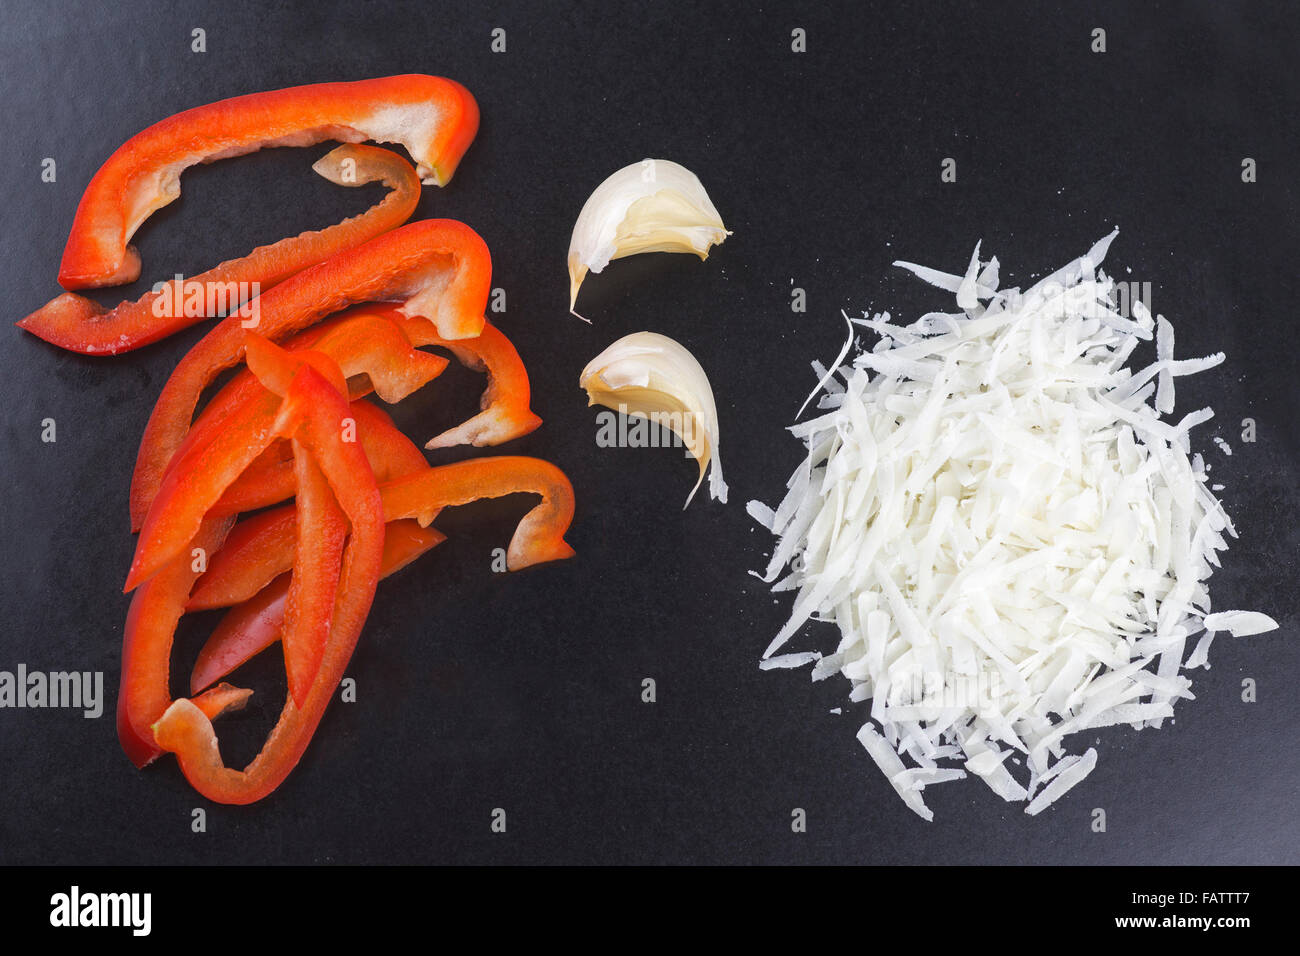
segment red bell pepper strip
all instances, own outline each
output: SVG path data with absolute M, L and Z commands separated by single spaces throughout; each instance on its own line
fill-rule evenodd
M 250 689 L 238 688 L 226 683 L 220 683 L 192 700 L 210 720 L 214 720 L 223 713 L 243 708 L 254 692 Z
M 286 570 L 249 598 L 234 605 L 223 617 L 200 651 L 191 674 L 191 695 L 197 695 L 215 681 L 228 674 L 265 649 L 280 641 L 284 626 L 285 607 L 292 575 Z
M 450 220 L 425 220 L 401 227 L 295 275 L 258 298 L 259 333 L 274 340 L 284 338 L 352 304 L 376 300 L 401 300 L 404 314 L 421 316 L 436 322 L 440 334 L 448 338 L 469 338 L 480 334 L 491 278 L 490 256 L 482 239 L 464 224 Z M 132 479 L 131 500 L 133 526 L 139 526 L 158 491 L 169 462 L 188 430 L 201 393 L 220 372 L 236 364 L 243 356 L 245 333 L 237 317 L 228 317 L 216 325 L 180 362 L 165 385 L 145 430 Z
M 430 440 L 425 448 L 448 447 L 463 444 L 486 446 L 501 444 L 532 432 L 542 423 L 530 408 L 530 387 L 527 372 L 517 351 L 507 337 L 485 319 L 480 335 L 473 338 L 449 339 L 439 334 L 437 328 L 425 318 L 406 316 L 398 307 L 380 303 L 371 303 L 348 310 L 329 322 L 348 322 L 364 317 L 385 319 L 399 327 L 415 349 L 432 345 L 446 348 L 465 366 L 486 373 L 487 385 L 480 402 L 481 413 L 468 421 Z M 314 347 L 329 351 L 317 343 L 320 335 L 318 326 L 301 333 L 285 343 L 288 348 Z M 353 387 L 352 398 L 358 397 L 358 390 Z M 381 394 L 386 402 L 395 403 Z
M 426 528 L 443 508 L 515 493 L 537 493 L 544 500 L 527 514 L 516 529 L 506 561 L 510 570 L 574 555 L 562 536 L 573 520 L 574 500 L 571 484 L 559 468 L 543 460 L 520 456 L 496 456 L 409 471 L 380 485 L 386 520 L 393 523 L 412 517 Z M 249 598 L 292 564 L 296 519 L 295 506 L 290 505 L 244 519 L 231 532 L 224 547 L 215 555 L 186 608 L 194 611 L 226 606 Z
M 224 616 L 199 653 L 191 675 L 191 693 L 197 694 L 281 639 L 285 621 L 285 606 L 290 580 L 289 573 L 282 573 L 255 593 L 229 601 L 234 605 Z M 421 528 L 416 521 L 407 519 L 387 523 L 385 530 L 384 550 L 381 565 L 381 579 L 397 572 L 444 540 L 445 536 L 433 529 Z M 285 545 L 283 554 L 278 555 L 285 572 L 293 565 L 293 541 L 291 536 L 275 545 Z
M 128 592 L 156 573 L 196 534 L 203 519 L 240 474 L 278 437 L 276 422 L 282 403 L 280 396 L 264 389 L 262 394 L 234 410 L 206 439 L 187 448 L 167 473 L 157 497 L 144 522 L 124 590 Z M 342 402 L 346 384 L 337 366 L 326 356 L 313 351 L 287 353 L 290 368 L 325 369 Z
M 324 177 L 340 185 L 352 186 L 381 181 L 392 190 L 381 202 L 364 213 L 321 231 L 310 231 L 257 248 L 241 259 L 225 262 L 212 269 L 180 282 L 172 281 L 161 290 L 149 292 L 138 300 L 124 302 L 109 311 L 88 297 L 66 292 L 17 323 L 21 328 L 58 347 L 84 354 L 119 354 L 146 346 L 190 325 L 219 314 L 233 314 L 251 298 L 307 267 L 403 224 L 414 211 L 420 197 L 420 182 L 409 163 L 387 150 L 361 145 L 345 145 L 335 149 L 312 167 Z M 256 303 L 249 303 L 238 314 L 248 322 Z
M 275 442 L 253 461 L 239 478 L 227 488 L 213 509 L 213 514 L 235 514 L 256 511 L 291 498 L 295 492 L 295 480 L 293 472 L 293 461 L 290 443 L 281 440 Z
M 279 576 L 293 568 L 296 551 L 297 508 L 294 504 L 241 520 L 231 530 L 222 549 L 208 562 L 208 569 L 195 586 L 185 607 L 186 612 L 200 611 L 233 606 L 244 603 L 265 591 Z M 421 553 L 445 539 L 436 529 L 422 528 L 416 520 L 401 519 L 387 524 L 383 577 L 399 570 Z
M 416 521 L 409 519 L 400 519 L 386 523 L 383 559 L 381 563 L 381 579 L 396 573 L 439 544 L 446 540 L 445 535 L 435 529 L 421 527 Z
M 535 564 L 573 557 L 574 551 L 562 537 L 570 526 L 574 512 L 574 497 L 571 484 L 559 468 L 544 460 L 519 456 L 501 456 L 473 459 L 431 468 L 386 483 L 380 488 L 386 521 L 413 517 L 426 527 L 443 508 L 516 493 L 537 493 L 543 499 L 521 519 L 512 537 L 507 553 L 507 567 L 513 571 Z
M 464 423 L 429 440 L 424 447 L 431 449 L 466 444 L 477 446 L 497 445 L 530 433 L 540 426 L 542 420 L 530 409 L 530 384 L 525 367 L 513 345 L 495 326 L 485 321 L 479 335 L 471 339 L 450 339 L 443 337 L 431 323 L 423 319 L 404 316 L 395 311 L 382 313 L 396 322 L 415 347 L 434 345 L 448 348 L 463 365 L 487 373 L 487 385 L 480 401 L 481 412 Z
M 191 612 L 231 606 L 247 600 L 264 590 L 272 580 L 292 568 L 296 544 L 297 512 L 294 505 L 287 505 L 247 517 L 237 522 L 226 537 L 224 545 L 208 560 L 207 569 L 192 588 L 185 610 Z
M 176 754 L 182 770 L 193 787 L 208 798 L 220 803 L 247 804 L 265 797 L 279 785 L 297 763 L 308 744 L 346 668 L 372 602 L 381 567 L 384 538 L 382 505 L 372 472 L 359 445 L 343 441 L 339 424 L 348 413 L 346 399 L 312 367 L 304 366 L 296 372 L 277 421 L 279 431 L 294 434 L 314 456 L 351 525 L 331 628 L 317 677 L 300 707 L 289 695 L 276 726 L 256 758 L 242 771 L 225 767 L 210 720 L 194 702 L 183 699 L 173 702 L 154 725 L 154 737 L 159 746 Z
M 284 653 L 289 693 L 294 703 L 301 707 L 316 676 L 329 634 L 347 532 L 347 520 L 337 504 L 324 476 L 298 439 L 293 438 L 294 470 L 297 479 L 295 556 L 285 610 Z
M 403 75 L 354 82 L 324 83 L 239 96 L 180 112 L 136 134 L 111 155 L 91 180 L 79 204 L 60 268 L 59 283 L 69 290 L 133 282 L 140 276 L 140 258 L 129 242 L 138 228 L 153 212 L 179 198 L 181 173 L 191 166 L 275 146 L 305 146 L 331 139 L 352 143 L 368 141 L 401 143 L 415 160 L 420 178 L 427 184 L 446 185 L 478 129 L 479 107 L 466 89 L 452 80 L 424 75 Z
M 429 382 L 447 367 L 446 358 L 420 351 L 396 322 L 379 316 L 366 314 L 349 317 L 346 321 L 332 322 L 319 337 L 315 337 L 310 347 L 336 359 L 349 379 L 350 397 L 356 398 L 373 391 L 386 404 L 396 404 Z M 351 380 L 361 376 L 367 379 L 354 385 Z M 291 342 L 284 347 L 292 349 L 298 347 Z
M 162 571 L 144 584 L 133 597 L 126 621 L 123 646 L 121 678 L 117 708 L 117 729 L 123 749 L 136 766 L 144 766 L 160 754 L 150 728 L 171 703 L 169 688 L 170 657 L 174 633 L 192 586 L 199 575 L 200 562 L 188 551 L 173 558 Z M 208 555 L 216 553 L 232 524 L 232 518 L 207 519 L 189 544 Z
M 562 539 L 573 516 L 573 493 L 567 479 L 557 467 L 539 459 L 516 456 L 502 456 L 470 460 L 431 468 L 423 464 L 379 483 L 389 527 L 411 517 L 425 528 L 443 508 L 515 493 L 537 493 L 544 500 L 520 522 L 507 557 L 511 571 L 540 562 L 570 557 L 574 553 Z M 186 609 L 193 611 L 229 606 L 248 600 L 266 588 L 273 579 L 293 566 L 297 523 L 296 508 L 293 504 L 244 518 L 230 532 L 223 547 L 209 561 L 207 571 L 194 587 Z

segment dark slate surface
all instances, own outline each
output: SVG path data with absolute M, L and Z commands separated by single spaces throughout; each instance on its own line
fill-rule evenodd
M 79 193 L 99 163 L 133 132 L 180 109 L 240 93 L 324 80 L 429 71 L 464 81 L 481 103 L 483 126 L 455 181 L 426 191 L 418 215 L 463 218 L 486 238 L 507 296 L 501 323 L 526 360 L 545 423 L 509 449 L 558 462 L 572 477 L 580 503 L 571 538 L 579 559 L 515 576 L 488 569 L 527 502 L 464 509 L 441 524 L 452 539 L 383 586 L 351 671 L 359 702 L 334 705 L 301 765 L 273 797 L 249 809 L 207 806 L 169 761 L 138 773 L 119 751 L 111 714 L 126 601 L 119 589 L 133 548 L 125 510 L 131 464 L 150 406 L 197 330 L 115 361 L 60 353 L 12 328 L 3 349 L 4 489 L 0 512 L 0 668 L 103 670 L 110 711 L 97 721 L 67 711 L 0 710 L 0 863 L 250 862 L 1290 863 L 1300 857 L 1296 810 L 1296 13 L 1282 4 L 1099 4 L 1052 13 L 1045 4 L 860 4 L 692 9 L 683 4 L 6 4 L 0 29 L 6 147 L 0 164 L 0 285 L 12 320 L 57 292 L 54 274 Z M 889 308 L 897 317 L 947 305 L 942 296 L 888 266 L 897 256 L 960 271 L 978 238 L 1020 283 L 1083 252 L 1117 223 L 1109 267 L 1153 284 L 1153 305 L 1175 321 L 1182 355 L 1227 350 L 1228 362 L 1180 388 L 1180 410 L 1213 403 L 1217 422 L 1199 432 L 1242 538 L 1213 582 L 1216 607 L 1263 608 L 1283 622 L 1279 634 L 1222 639 L 1164 730 L 1099 735 L 1100 761 L 1094 774 L 1053 809 L 1033 820 L 970 780 L 927 793 L 936 823 L 927 826 L 902 805 L 854 739 L 858 720 L 828 713 L 845 702 L 845 682 L 809 683 L 806 672 L 759 673 L 756 663 L 789 602 L 773 600 L 746 571 L 766 560 L 767 538 L 744 511 L 745 500 L 775 501 L 800 447 L 782 431 L 813 381 L 807 362 L 838 351 L 842 309 Z M 599 450 L 577 373 L 591 356 L 623 333 L 649 328 L 680 338 L 710 371 L 718 398 L 731 503 L 681 506 L 693 466 L 663 449 Z M 186 173 L 183 199 L 152 219 L 137 238 L 150 282 L 358 212 L 379 194 L 337 189 L 309 173 L 327 146 L 272 151 Z M 585 196 L 608 172 L 646 156 L 670 157 L 699 173 L 734 235 L 706 264 L 687 256 L 646 256 L 616 264 L 586 284 L 581 308 L 590 327 L 567 316 L 564 259 L 570 230 Z M 424 439 L 474 409 L 480 379 L 450 373 L 396 411 L 413 437 Z M 264 693 L 220 730 L 231 760 L 254 754 L 284 691 L 273 659 L 249 669 Z M 182 629 L 178 654 L 193 654 L 211 615 Z M 789 310 L 791 285 L 807 289 L 808 313 Z M 191 809 L 207 806 L 207 833 L 191 833 Z M 40 182 L 40 160 L 57 159 L 57 183 Z M 657 680 L 658 703 L 640 702 L 641 679 Z M 1241 680 L 1258 681 L 1258 704 L 1241 703 Z M 1090 53 L 1091 30 L 1106 28 L 1108 52 Z M 1242 157 L 1258 160 L 1258 183 L 1243 184 Z M 1258 442 L 1240 442 L 1240 421 L 1258 421 Z M 506 808 L 509 830 L 489 830 L 492 808 Z M 57 420 L 57 443 L 40 442 L 41 420 Z M 954 157 L 958 181 L 942 184 L 939 163 Z M 207 53 L 191 53 L 191 29 L 205 29 Z M 490 31 L 507 30 L 507 52 L 491 52 Z M 791 30 L 806 30 L 807 53 L 791 52 Z M 802 807 L 808 832 L 791 833 L 791 810 Z M 1105 808 L 1108 831 L 1090 830 L 1093 808 Z M 1227 459 L 1209 441 L 1221 433 L 1235 448 Z

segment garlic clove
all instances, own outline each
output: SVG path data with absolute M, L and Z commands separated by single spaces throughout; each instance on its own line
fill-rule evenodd
M 728 489 L 722 475 L 719 454 L 719 429 L 713 393 L 706 374 L 693 355 L 683 345 L 668 337 L 654 332 L 637 332 L 619 339 L 590 361 L 581 374 L 579 385 L 587 391 L 590 405 L 599 404 L 630 416 L 638 416 L 672 429 L 699 464 L 699 476 L 684 504 L 688 506 L 708 470 L 710 496 L 726 504 Z
M 645 252 L 670 252 L 693 253 L 706 260 L 710 246 L 723 242 L 729 234 L 699 179 L 685 167 L 667 160 L 647 159 L 616 171 L 596 188 L 582 208 L 572 234 L 568 256 L 570 283 L 570 311 L 574 313 L 578 291 L 588 272 L 600 273 L 611 260 Z

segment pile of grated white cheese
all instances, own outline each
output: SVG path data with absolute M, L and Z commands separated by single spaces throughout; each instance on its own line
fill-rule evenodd
M 1244 635 L 1275 629 L 1277 623 L 1255 611 L 1211 612 L 1207 581 L 1234 527 L 1208 485 L 1202 457 L 1190 454 L 1189 430 L 1212 417 L 1207 407 L 1172 422 L 1175 377 L 1216 367 L 1224 356 L 1174 360 L 1172 325 L 1134 300 L 1130 318 L 1117 312 L 1115 283 L 1097 269 L 1118 229 L 1075 261 L 1029 288 L 998 291 L 998 263 L 973 257 L 964 277 L 895 262 L 957 297 L 958 313 L 929 313 L 908 326 L 891 325 L 888 313 L 851 321 L 849 341 L 830 370 L 815 363 L 822 416 L 790 428 L 807 446 L 807 458 L 790 477 L 787 496 L 776 510 L 751 501 L 748 513 L 779 538 L 763 580 L 797 594 L 791 618 L 764 653 L 764 669 L 814 664 L 814 681 L 840 672 L 852 681 L 851 701 L 870 701 L 870 717 L 857 736 L 910 809 L 930 821 L 922 789 L 973 773 L 1006 800 L 1027 800 L 1026 813 L 1037 814 L 1089 774 L 1096 750 L 1068 756 L 1063 740 L 1072 733 L 1114 724 L 1159 727 L 1177 698 L 1193 696 L 1181 669 L 1203 666 L 1215 631 Z M 842 634 L 836 652 L 774 654 L 810 619 L 835 623 Z M 1156 362 L 1136 373 L 1124 365 L 1138 342 L 1155 338 Z M 856 325 L 879 332 L 880 342 L 846 362 Z

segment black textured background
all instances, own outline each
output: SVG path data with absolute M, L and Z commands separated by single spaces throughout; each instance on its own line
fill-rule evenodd
M 1 4 L 0 288 L 13 321 L 54 296 L 60 252 L 79 194 L 98 165 L 130 134 L 180 109 L 254 90 L 404 72 L 442 73 L 465 83 L 481 103 L 482 129 L 451 186 L 426 189 L 418 215 L 461 218 L 486 237 L 509 309 L 498 321 L 527 361 L 542 429 L 503 450 L 546 457 L 567 470 L 577 490 L 576 560 L 515 575 L 491 574 L 488 559 L 529 505 L 525 498 L 448 514 L 449 542 L 383 585 L 352 666 L 360 701 L 332 706 L 300 767 L 270 799 L 246 809 L 206 805 L 169 760 L 139 773 L 119 751 L 111 713 L 126 600 L 119 591 L 132 551 L 125 502 L 137 441 L 162 381 L 201 329 L 115 361 L 80 358 L 2 329 L 3 501 L 0 505 L 0 668 L 104 670 L 109 703 L 99 721 L 66 711 L 0 710 L 0 863 L 391 862 L 1293 863 L 1300 859 L 1296 611 L 1296 190 L 1298 17 L 1292 5 L 952 3 L 691 7 L 677 3 L 15 4 Z M 896 256 L 960 272 L 978 238 L 1017 284 L 1073 259 L 1117 223 L 1108 269 L 1153 284 L 1153 305 L 1175 322 L 1180 356 L 1226 350 L 1226 365 L 1180 385 L 1180 412 L 1211 402 L 1220 417 L 1197 433 L 1242 536 L 1212 584 L 1216 607 L 1262 608 L 1283 624 L 1270 636 L 1220 640 L 1171 727 L 1101 732 L 1097 770 L 1055 807 L 1033 820 L 971 779 L 927 791 L 937 822 L 927 825 L 906 809 L 857 743 L 842 678 L 811 685 L 806 671 L 759 673 L 756 659 L 789 610 L 746 572 L 764 563 L 770 539 L 745 516 L 747 499 L 777 499 L 801 448 L 782 431 L 814 381 L 807 362 L 834 357 L 844 331 L 839 309 L 886 308 L 906 319 L 949 301 L 889 265 Z M 326 146 L 271 151 L 187 172 L 182 200 L 152 218 L 137 236 L 148 283 L 356 213 L 379 194 L 339 190 L 309 172 Z M 674 336 L 694 350 L 715 383 L 731 502 L 681 505 L 694 471 L 675 451 L 598 449 L 577 374 L 613 338 L 645 327 Z M 699 174 L 734 235 L 706 262 L 666 254 L 621 261 L 587 282 L 580 307 L 592 326 L 566 315 L 565 249 L 579 206 L 605 174 L 647 156 L 673 158 Z M 397 409 L 398 422 L 421 441 L 474 409 L 480 380 L 451 372 Z M 218 726 L 231 759 L 248 759 L 280 707 L 272 660 L 253 668 L 260 704 Z M 182 632 L 179 653 L 193 653 L 210 616 Z M 807 289 L 808 313 L 790 312 L 791 284 Z M 190 833 L 191 808 L 207 806 L 208 832 Z M 1106 28 L 1108 53 L 1089 52 L 1092 28 Z M 942 158 L 957 159 L 958 183 L 940 183 Z M 1240 442 L 1242 418 L 1258 420 L 1258 443 Z M 494 807 L 508 810 L 508 833 L 489 832 Z M 1242 184 L 1242 157 L 1258 160 L 1258 183 Z M 57 183 L 40 182 L 41 158 L 57 159 Z M 1239 701 L 1244 677 L 1258 681 L 1258 704 Z M 492 28 L 507 29 L 507 53 L 489 51 Z M 642 678 L 657 680 L 658 703 L 640 702 Z M 1089 831 L 1094 807 L 1107 809 L 1108 833 Z M 794 807 L 808 811 L 808 833 L 790 832 Z M 790 52 L 792 28 L 807 30 L 807 53 Z M 192 28 L 206 29 L 207 53 L 190 52 Z M 57 419 L 57 443 L 39 441 L 45 417 Z M 1235 449 L 1227 459 L 1209 441 L 1217 432 Z M 826 630 L 798 646 L 834 643 Z

